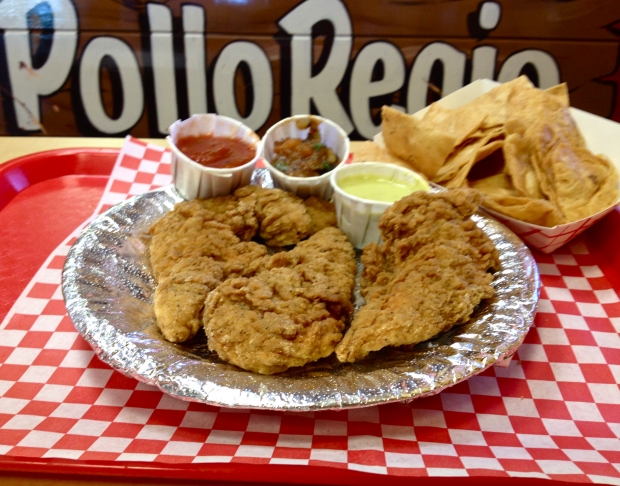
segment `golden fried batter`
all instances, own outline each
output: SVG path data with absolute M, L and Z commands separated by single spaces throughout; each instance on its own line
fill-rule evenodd
M 482 199 L 477 192 L 469 189 L 460 189 L 438 193 L 418 192 L 404 198 L 387 209 L 380 221 L 383 245 L 372 244 L 365 248 L 362 259 L 364 270 L 361 283 L 366 305 L 359 310 L 345 336 L 336 349 L 337 358 L 343 362 L 353 362 L 387 346 L 409 345 L 424 341 L 456 325 L 467 321 L 480 301 L 493 296 L 493 275 L 488 271 L 499 266 L 498 254 L 493 244 L 470 218 Z
M 153 236 L 150 244 L 151 262 L 156 279 L 157 278 L 165 277 L 176 263 L 185 258 L 196 257 L 210 257 L 219 262 L 233 262 L 240 254 L 245 255 L 244 260 L 250 262 L 254 259 L 266 254 L 266 249 L 253 242 L 243 242 L 233 233 L 230 226 L 207 219 L 209 216 L 209 212 L 202 212 L 181 221 L 173 212 L 169 220 L 171 225 L 159 224 L 167 215 L 154 226 L 151 232 Z M 251 250 L 255 250 L 253 255 L 247 255 Z
M 172 342 L 182 342 L 193 337 L 198 330 L 205 299 L 209 291 L 226 278 L 233 276 L 249 276 L 257 272 L 267 260 L 267 251 L 265 247 L 254 242 L 244 242 L 234 235 L 229 226 L 212 221 L 205 221 L 198 215 L 186 219 L 183 223 L 177 223 L 174 227 L 175 231 L 157 231 L 151 242 L 151 261 L 154 272 L 158 279 L 154 308 L 159 326 L 165 338 Z
M 246 186 L 235 191 L 235 195 L 242 201 L 254 208 L 260 226 L 259 235 L 264 241 L 266 245 L 275 246 L 287 246 L 296 244 L 311 234 L 311 227 L 312 221 L 307 211 L 302 199 L 291 193 L 278 189 L 267 189 L 255 186 Z
M 254 242 L 241 241 L 233 232 L 233 227 L 244 232 L 251 226 L 242 223 L 242 213 L 234 209 L 219 214 L 238 215 L 240 219 L 230 218 L 235 226 L 230 226 L 213 220 L 218 214 L 204 207 L 203 202 L 197 200 L 180 203 L 151 227 L 152 240 L 150 246 L 151 265 L 158 284 L 155 295 L 154 309 L 160 330 L 166 339 L 172 342 L 182 342 L 193 337 L 199 328 L 205 298 L 209 291 L 230 275 L 237 276 L 254 274 L 260 268 L 267 255 L 266 248 Z
M 220 264 L 209 257 L 189 257 L 181 260 L 173 266 L 166 276 L 160 280 L 155 292 L 154 307 L 158 326 L 165 339 L 171 342 L 183 342 L 194 336 L 200 327 L 201 323 L 202 311 L 207 294 L 223 281 L 224 272 Z
M 342 335 L 346 320 L 352 311 L 351 296 L 355 281 L 356 266 L 354 249 L 342 232 L 336 228 L 326 228 L 296 246 L 292 251 L 275 254 L 267 264 L 265 270 L 250 278 L 229 279 L 209 294 L 205 303 L 204 323 L 210 349 L 216 352 L 221 358 L 242 368 L 262 374 L 273 374 L 314 361 L 332 354 Z
M 176 204 L 174 210 L 169 212 L 152 225 L 150 232 L 154 235 L 163 231 L 175 231 L 178 224 L 183 223 L 188 217 L 199 216 L 205 221 L 212 221 L 227 225 L 242 241 L 249 241 L 255 236 L 258 230 L 258 222 L 253 207 L 239 201 L 236 197 L 232 195 L 207 199 L 196 199 Z
M 313 234 L 327 227 L 337 227 L 337 220 L 334 203 L 320 198 L 316 196 L 312 196 L 304 200 L 305 209 L 311 219 L 310 234 Z
M 259 230 L 266 242 L 277 246 L 294 244 L 329 223 L 333 209 L 329 203 L 311 202 L 306 206 L 303 200 L 283 191 L 250 187 L 240 189 L 233 195 L 202 200 L 183 201 L 151 226 L 150 257 L 154 275 L 158 282 L 154 307 L 159 327 L 166 339 L 173 342 L 182 342 L 194 336 L 201 322 L 205 298 L 218 284 L 229 278 L 250 277 L 261 271 L 269 260 L 265 246 L 251 240 Z
M 215 221 L 228 225 L 236 236 L 237 236 L 243 241 L 250 241 L 256 234 L 258 230 L 258 221 L 253 207 L 239 201 L 233 196 L 224 196 L 209 199 L 201 200 L 202 207 L 206 210 L 213 211 Z

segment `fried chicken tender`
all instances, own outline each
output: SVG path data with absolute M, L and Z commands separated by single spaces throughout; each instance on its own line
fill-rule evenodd
M 151 266 L 158 283 L 155 294 L 154 309 L 158 326 L 167 340 L 173 342 L 182 342 L 193 337 L 199 328 L 205 299 L 209 291 L 226 278 L 252 275 L 258 271 L 267 260 L 267 248 L 252 241 L 242 241 L 233 232 L 231 226 L 214 221 L 215 213 L 203 207 L 200 202 L 190 201 L 178 204 L 175 210 L 168 213 L 151 227 L 152 237 L 150 247 Z
M 209 219 L 212 213 L 204 211 L 184 219 L 173 213 L 169 213 L 160 220 L 151 228 L 152 238 L 150 246 L 151 262 L 155 277 L 159 279 L 169 274 L 174 265 L 182 259 L 201 256 L 208 257 L 233 267 L 237 267 L 242 263 L 250 264 L 267 253 L 266 248 L 254 242 L 243 242 L 233 232 L 230 226 Z M 170 214 L 169 220 L 162 221 Z M 234 261 L 239 259 L 243 261 Z
M 292 251 L 274 254 L 263 271 L 253 277 L 229 279 L 210 292 L 206 300 L 203 319 L 209 348 L 217 353 L 220 358 L 247 370 L 263 374 L 278 373 L 329 356 L 342 338 L 345 323 L 352 311 L 351 297 L 355 281 L 356 266 L 354 249 L 340 229 L 330 227 L 322 230 L 296 246 Z
M 317 196 L 312 196 L 303 201 L 306 211 L 310 217 L 311 222 L 310 229 L 310 234 L 313 234 L 327 227 L 337 227 L 337 220 L 334 202 L 327 201 Z
M 154 305 L 158 326 L 165 339 L 171 342 L 183 342 L 194 336 L 201 326 L 202 311 L 207 294 L 224 280 L 224 271 L 221 265 L 210 257 L 188 257 L 181 260 L 174 265 L 164 278 L 160 280 L 155 292 Z
M 306 289 L 305 294 L 308 298 L 321 300 L 329 303 L 333 309 L 332 313 L 336 312 L 335 305 L 341 307 L 337 312 L 342 315 L 348 315 L 352 312 L 351 293 L 354 286 L 357 267 L 355 259 L 355 252 L 350 242 L 340 229 L 333 227 L 327 227 L 312 236 L 299 244 L 292 251 L 276 253 L 265 265 L 266 270 L 285 267 L 293 268 L 304 276 L 305 281 L 312 284 L 311 288 Z
M 226 278 L 253 275 L 262 268 L 268 257 L 266 248 L 254 242 L 241 242 L 226 225 L 209 221 L 199 226 L 200 218 L 192 217 L 187 220 L 180 232 L 165 235 L 169 237 L 152 244 L 152 257 L 159 256 L 153 263 L 153 268 L 159 268 L 159 279 L 155 294 L 154 309 L 158 326 L 167 340 L 171 342 L 183 342 L 193 337 L 199 329 L 205 299 L 209 292 Z
M 205 298 L 218 285 L 227 279 L 253 276 L 264 268 L 269 259 L 266 246 L 250 240 L 260 232 L 267 243 L 278 246 L 294 244 L 329 224 L 332 216 L 335 224 L 335 214 L 331 203 L 316 201 L 305 202 L 292 194 L 277 189 L 273 190 L 256 187 L 246 187 L 232 195 L 201 200 L 183 201 L 151 226 L 150 258 L 154 275 L 158 282 L 154 306 L 159 328 L 166 339 L 172 342 L 182 342 L 192 338 L 200 327 Z
M 239 200 L 234 196 L 223 196 L 208 199 L 200 200 L 201 206 L 206 210 L 212 211 L 214 221 L 224 224 L 230 227 L 234 234 L 239 237 L 242 241 L 249 241 L 258 233 L 258 221 L 253 207 Z
M 312 222 L 302 199 L 291 193 L 278 189 L 267 189 L 256 186 L 245 186 L 235 191 L 235 196 L 245 203 L 250 205 L 254 208 L 260 226 L 259 235 L 264 241 L 266 245 L 275 246 L 287 246 L 296 244 L 310 235 Z
M 404 198 L 386 210 L 380 221 L 383 244 L 371 244 L 364 249 L 362 260 L 364 267 L 361 282 L 361 290 L 367 304 L 359 310 L 343 339 L 335 349 L 340 362 L 353 362 L 364 358 L 371 352 L 390 346 L 412 345 L 426 340 L 456 325 L 466 323 L 480 302 L 494 295 L 492 270 L 499 267 L 498 253 L 494 245 L 470 218 L 481 202 L 481 196 L 475 191 L 466 188 L 438 193 L 418 192 Z
M 255 236 L 258 230 L 258 222 L 253 207 L 240 201 L 232 195 L 207 199 L 196 199 L 176 204 L 174 210 L 169 212 L 151 226 L 150 232 L 154 235 L 162 231 L 173 231 L 188 218 L 198 216 L 207 221 L 212 221 L 227 225 L 242 241 L 249 241 Z

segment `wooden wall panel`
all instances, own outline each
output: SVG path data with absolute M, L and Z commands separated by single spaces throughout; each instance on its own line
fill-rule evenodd
M 369 138 L 378 122 L 378 110 L 383 103 L 397 104 L 414 111 L 441 95 L 470 82 L 477 75 L 503 80 L 524 72 L 542 87 L 554 80 L 568 82 L 573 106 L 620 121 L 620 2 L 581 0 L 445 0 L 423 1 L 382 0 L 370 1 L 310 0 L 288 1 L 260 0 L 196 1 L 172 0 L 3 0 L 0 5 L 0 135 L 118 136 L 159 137 L 174 119 L 187 117 L 198 108 L 247 117 L 260 134 L 280 118 L 305 109 L 337 119 L 355 139 Z M 303 94 L 314 81 L 314 91 Z M 366 100 L 364 92 L 376 95 Z
M 492 36 L 511 38 L 609 40 L 618 39 L 605 27 L 617 19 L 620 6 L 616 0 L 497 0 L 501 7 L 501 20 Z M 470 15 L 476 12 L 482 0 L 343 0 L 351 20 L 355 34 L 374 36 L 405 36 L 446 38 L 471 36 L 468 25 Z M 278 30 L 278 21 L 303 1 L 284 0 L 194 0 L 191 4 L 203 7 L 206 13 L 208 33 L 235 35 L 275 35 Z M 161 3 L 170 8 L 176 17 L 181 17 L 181 5 L 188 4 L 186 0 L 73 0 L 80 19 L 80 29 L 84 31 L 135 32 L 140 21 L 145 16 L 148 4 Z

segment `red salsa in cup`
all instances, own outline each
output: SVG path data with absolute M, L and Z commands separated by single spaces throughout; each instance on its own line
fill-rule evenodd
M 256 155 L 256 148 L 243 140 L 234 138 L 209 135 L 194 137 L 185 137 L 179 138 L 176 144 L 177 148 L 192 160 L 204 166 L 214 168 L 233 168 L 241 166 L 251 161 Z

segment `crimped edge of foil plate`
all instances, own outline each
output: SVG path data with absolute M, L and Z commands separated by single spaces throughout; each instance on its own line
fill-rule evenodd
M 226 407 L 290 411 L 335 410 L 410 400 L 435 394 L 476 374 L 512 355 L 522 342 L 534 320 L 540 287 L 537 265 L 529 250 L 519 238 L 501 223 L 481 212 L 473 216 L 476 223 L 491 239 L 499 251 L 501 266 L 494 279 L 496 295 L 480 307 L 469 322 L 410 349 L 394 349 L 376 353 L 372 358 L 356 364 L 341 364 L 329 359 L 278 375 L 265 376 L 242 370 L 221 361 L 202 344 L 195 348 L 167 343 L 153 329 L 157 326 L 151 304 L 156 283 L 150 273 L 147 235 L 149 226 L 182 199 L 171 185 L 132 198 L 113 207 L 95 219 L 81 234 L 68 253 L 62 275 L 62 290 L 69 315 L 76 327 L 102 361 L 123 373 L 179 399 Z M 196 349 L 204 349 L 206 353 L 195 353 Z

